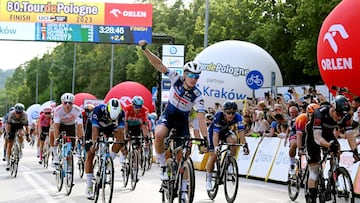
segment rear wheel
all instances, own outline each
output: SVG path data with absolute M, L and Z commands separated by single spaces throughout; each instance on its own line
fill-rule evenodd
M 102 202 L 107 202 L 105 203 L 111 202 L 113 194 L 114 180 L 114 172 L 113 159 L 112 161 L 111 157 L 107 157 L 105 163 L 105 171 L 102 172 Z
M 145 147 L 143 147 L 141 148 L 140 159 L 140 172 L 141 176 L 144 176 L 145 172 L 147 168 L 147 162 L 145 150 Z
M 333 194 L 335 203 L 338 202 L 354 203 L 354 191 L 351 177 L 347 170 L 343 167 L 339 167 L 336 172 L 336 178 L 333 185 L 334 189 L 334 193 Z
M 239 182 L 238 172 L 238 168 L 236 160 L 232 157 L 228 157 L 229 161 L 227 167 L 225 168 L 224 175 L 224 187 L 225 197 L 228 203 L 230 203 L 234 202 L 237 194 Z
M 79 174 L 80 178 L 82 178 L 84 174 L 84 158 L 82 157 L 78 159 L 78 166 Z
M 66 159 L 67 159 L 66 162 L 67 168 L 65 168 L 65 172 L 66 186 L 66 195 L 70 195 L 70 194 L 72 190 L 73 185 L 74 169 L 74 160 L 72 152 L 70 151 Z
M 55 167 L 57 167 L 56 172 L 56 176 L 57 188 L 58 192 L 60 192 L 62 188 L 63 184 L 63 167 L 61 161 L 58 166 Z

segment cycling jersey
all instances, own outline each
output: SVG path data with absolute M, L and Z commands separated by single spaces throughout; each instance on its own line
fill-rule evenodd
M 139 112 L 135 112 L 135 111 L 132 104 L 126 105 L 123 109 L 125 113 L 125 119 L 127 123 L 128 126 L 137 126 L 141 124 L 143 125 L 147 125 L 149 122 L 148 118 L 147 117 L 148 113 L 148 109 L 147 108 L 143 106 L 140 110 Z
M 74 104 L 73 105 L 70 112 L 68 113 L 65 112 L 62 104 L 59 104 L 54 110 L 54 123 L 59 123 L 65 125 L 69 125 L 82 124 L 83 120 L 82 119 L 82 113 L 81 108 Z
M 16 112 L 14 111 L 10 111 L 12 112 L 9 112 L 7 120 L 7 125 L 8 123 L 11 127 L 9 134 L 9 139 L 12 140 L 15 138 L 15 134 L 18 130 L 22 130 L 24 126 L 27 126 L 28 124 L 28 117 L 26 113 L 27 112 L 22 112 L 20 117 L 17 118 L 16 116 Z
M 306 127 L 306 131 L 307 135 L 306 142 L 309 158 L 308 163 L 317 163 L 320 159 L 320 146 L 315 142 L 313 130 L 321 130 L 321 136 L 328 142 L 332 140 L 337 141 L 333 132 L 335 128 L 344 129 L 346 134 L 352 131 L 351 119 L 351 115 L 347 114 L 340 122 L 337 122 L 332 119 L 330 115 L 330 106 L 322 106 L 318 109 L 314 111 L 313 117 Z
M 118 128 L 124 128 L 125 124 L 124 116 L 125 118 L 125 112 L 122 110 L 117 120 L 113 121 L 110 119 L 106 110 L 106 104 L 100 104 L 95 107 L 91 116 L 91 122 L 93 127 L 97 127 L 99 128 L 99 132 L 104 132 L 105 134 L 110 136 L 115 129 Z
M 178 135 L 185 136 L 190 136 L 189 127 L 189 113 L 194 106 L 197 110 L 197 112 L 205 113 L 204 100 L 200 90 L 196 87 L 191 88 L 190 90 L 186 90 L 183 85 L 184 81 L 183 77 L 173 70 L 169 70 L 164 74 L 170 78 L 171 84 L 168 102 L 159 120 L 161 124 L 165 125 L 169 129 L 176 129 Z
M 242 116 L 238 113 L 236 113 L 232 121 L 226 121 L 225 118 L 224 112 L 219 112 L 215 113 L 213 122 L 211 123 L 208 129 L 209 141 L 209 150 L 210 150 L 214 149 L 213 140 L 213 133 L 215 132 L 219 133 L 219 139 L 225 141 L 228 136 L 233 134 L 231 128 L 234 124 L 237 124 L 237 131 L 243 131 L 245 130 L 244 126 L 242 122 L 243 121 Z

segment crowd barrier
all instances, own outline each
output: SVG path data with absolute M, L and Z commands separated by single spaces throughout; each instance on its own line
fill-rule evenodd
M 241 149 L 235 158 L 237 161 L 240 175 L 247 177 L 251 177 L 263 179 L 266 181 L 270 180 L 287 183 L 287 179 L 290 161 L 288 153 L 289 149 L 288 143 L 284 143 L 285 139 L 266 137 L 262 138 L 246 137 L 250 151 L 250 155 L 243 155 Z M 340 165 L 345 167 L 350 172 L 354 187 L 354 191 L 356 194 L 360 194 L 360 181 L 359 162 L 353 163 L 354 160 L 351 152 L 341 153 Z M 199 154 L 197 146 L 193 146 L 191 157 L 194 163 L 195 170 L 205 170 L 208 154 Z M 339 139 L 339 142 L 343 150 L 350 149 L 346 139 Z M 326 177 L 329 166 L 326 164 L 324 172 Z

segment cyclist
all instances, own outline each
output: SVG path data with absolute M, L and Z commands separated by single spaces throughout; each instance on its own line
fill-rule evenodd
M 93 113 L 94 105 L 89 103 L 85 105 L 83 111 L 82 110 L 83 122 L 84 131 L 86 134 L 87 122 L 88 120 L 91 115 L 92 111 Z M 79 138 L 76 148 L 77 149 L 76 152 L 77 157 L 80 158 L 81 156 L 81 147 L 83 146 L 84 140 L 80 140 Z M 90 127 L 90 131 L 91 133 L 91 129 Z M 83 139 L 85 139 L 84 137 Z
M 226 101 L 223 105 L 223 110 L 217 112 L 214 116 L 214 120 L 210 125 L 208 131 L 209 136 L 208 139 L 209 145 L 208 147 L 210 154 L 206 167 L 206 188 L 208 191 L 212 190 L 212 184 L 211 180 L 215 162 L 217 158 L 217 152 L 220 151 L 219 142 L 221 140 L 227 143 L 236 144 L 237 142 L 237 138 L 235 134 L 230 128 L 235 124 L 237 124 L 237 132 L 240 136 L 240 141 L 243 145 L 243 151 L 245 155 L 249 154 L 248 144 L 246 143 L 245 132 L 244 126 L 242 122 L 242 116 L 238 112 L 238 106 L 235 102 L 231 101 Z M 231 152 L 232 156 L 235 156 L 236 152 L 236 147 L 232 147 Z
M 148 113 L 148 109 L 144 106 L 143 107 L 144 102 L 143 98 L 140 96 L 134 96 L 132 99 L 132 103 L 124 107 L 123 109 L 125 113 L 125 124 L 126 122 L 125 128 L 125 132 L 130 134 L 128 135 L 131 136 L 136 136 L 140 135 L 141 130 L 142 134 L 145 140 L 151 139 L 150 135 L 149 126 L 149 121 L 147 117 Z M 120 157 L 120 163 L 125 163 L 125 156 L 121 152 Z
M 4 139 L 3 154 L 3 161 L 6 161 L 6 156 L 7 144 L 7 140 L 6 125 L 8 118 L 10 112 L 14 110 L 14 107 L 12 107 L 8 110 L 10 111 L 8 112 L 4 115 L 3 124 L 3 133 Z
M 11 111 L 8 116 L 6 127 L 7 137 L 7 143 L 8 141 L 6 155 L 7 165 L 6 170 L 10 170 L 10 156 L 11 150 L 15 139 L 15 135 L 17 131 L 19 136 L 18 142 L 22 149 L 23 145 L 23 137 L 25 134 L 27 142 L 30 142 L 28 123 L 28 117 L 25 111 L 25 106 L 21 103 L 17 103 L 14 107 L 14 111 Z M 20 151 L 20 158 L 22 157 L 21 150 Z M 25 127 L 25 130 L 22 128 Z
M 165 162 L 165 150 L 164 139 L 168 136 L 171 129 L 175 128 L 178 134 L 186 137 L 190 136 L 188 119 L 191 109 L 195 106 L 197 110 L 197 116 L 199 121 L 199 125 L 201 133 L 204 137 L 207 137 L 207 129 L 205 121 L 205 109 L 203 96 L 201 92 L 196 86 L 198 79 L 200 76 L 201 70 L 197 63 L 193 62 L 188 62 L 184 65 L 183 72 L 184 70 L 183 76 L 180 75 L 175 71 L 166 67 L 158 57 L 146 48 L 147 43 L 143 40 L 139 41 L 139 43 L 143 52 L 151 64 L 160 72 L 168 76 L 171 81 L 171 85 L 168 102 L 159 120 L 159 124 L 156 126 L 155 133 L 155 146 L 156 156 L 161 168 L 160 175 L 160 180 L 168 180 L 167 170 Z
M 93 160 L 95 155 L 95 151 L 97 150 L 93 144 L 97 141 L 98 136 L 102 133 L 107 136 L 114 137 L 116 142 L 124 142 L 124 133 L 125 121 L 124 123 L 125 114 L 121 107 L 120 102 L 116 98 L 112 98 L 105 104 L 100 104 L 96 106 L 93 111 L 90 115 L 87 122 L 85 138 L 86 159 L 85 162 L 86 184 L 87 185 L 86 192 L 86 196 L 88 199 L 92 199 L 94 194 L 93 193 L 92 179 L 93 177 Z M 110 155 L 114 161 L 116 155 L 122 147 L 120 144 L 112 144 L 112 150 Z
M 46 138 L 49 134 L 49 130 L 52 123 L 52 107 L 50 106 L 46 106 L 48 107 L 44 107 L 42 112 L 39 117 L 38 127 L 39 141 L 40 142 L 39 155 L 40 157 L 39 164 L 42 164 L 43 153 L 44 143 L 46 139 Z
M 53 128 L 54 132 L 53 131 L 55 142 L 56 142 L 54 147 L 52 147 L 54 157 L 53 162 L 56 166 L 59 162 L 57 151 L 56 149 L 57 141 L 56 141 L 59 137 L 60 132 L 65 131 L 67 136 L 75 136 L 76 135 L 81 138 L 83 135 L 83 122 L 82 117 L 81 108 L 74 104 L 75 96 L 71 93 L 64 93 L 61 97 L 61 104 L 54 108 Z M 74 146 L 75 140 L 72 138 L 72 149 Z
M 317 192 L 317 184 L 319 169 L 319 162 L 321 158 L 321 147 L 326 148 L 331 151 L 339 151 L 340 146 L 334 134 L 334 130 L 337 128 L 341 129 L 341 128 L 345 129 L 344 131 L 344 135 L 347 139 L 350 147 L 353 151 L 353 156 L 356 162 L 360 159 L 357 148 L 355 137 L 353 134 L 351 123 L 351 115 L 348 113 L 350 109 L 349 101 L 345 97 L 341 95 L 337 95 L 331 103 L 330 105 L 323 105 L 315 111 L 311 120 L 307 127 L 306 126 L 307 132 L 306 145 L 308 157 L 309 175 L 308 186 L 309 190 L 309 194 L 306 195 L 306 198 L 311 202 L 316 202 Z
M 289 136 L 288 134 L 289 140 L 289 151 L 290 163 L 290 167 L 289 169 L 291 174 L 295 174 L 295 170 L 296 160 L 295 156 L 296 156 L 297 143 L 296 130 L 296 120 L 299 114 L 299 110 L 297 106 L 290 106 L 288 112 L 289 110 L 290 118 L 292 118 L 288 121 L 289 131 Z

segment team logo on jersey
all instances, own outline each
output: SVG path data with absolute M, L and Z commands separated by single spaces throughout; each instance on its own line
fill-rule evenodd
M 320 126 L 321 122 L 321 119 L 317 119 L 319 118 L 315 119 L 314 120 L 314 126 Z

